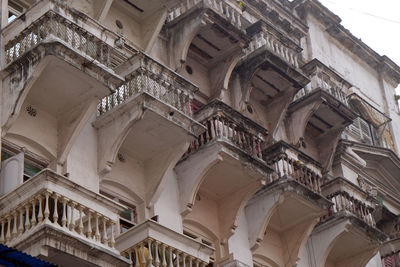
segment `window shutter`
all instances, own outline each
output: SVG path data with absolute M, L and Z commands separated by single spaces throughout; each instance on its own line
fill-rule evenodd
M 2 162 L 2 167 L 0 175 L 0 196 L 5 194 L 13 190 L 23 183 L 24 165 L 24 153 L 22 152 L 18 154 L 7 159 Z
M 372 145 L 373 144 L 372 139 L 370 128 L 368 123 L 364 120 L 360 118 L 359 123 L 360 121 L 360 129 L 362 136 L 362 138 L 361 138 L 364 143 Z

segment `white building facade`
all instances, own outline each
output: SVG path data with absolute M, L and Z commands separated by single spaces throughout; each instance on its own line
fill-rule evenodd
M 207 266 L 312 267 L 377 267 L 400 266 L 400 113 L 395 91 L 400 81 L 400 68 L 386 56 L 379 55 L 341 25 L 340 18 L 315 0 L 68 0 L 1 0 L 1 107 L 0 242 L 60 266 L 203 267 Z

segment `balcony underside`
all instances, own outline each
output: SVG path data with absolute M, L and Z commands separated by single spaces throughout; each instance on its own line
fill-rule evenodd
M 335 266 L 333 267 L 347 266 L 362 267 L 374 256 L 380 246 L 382 241 L 387 237 L 381 232 L 375 228 L 370 226 L 356 217 L 344 212 L 336 215 L 315 228 L 313 235 L 314 242 L 317 240 L 321 240 L 320 245 L 316 254 L 320 255 L 321 266 Z
M 246 84 L 248 87 L 252 83 L 259 84 L 260 89 L 266 86 L 271 87 L 271 85 L 276 85 L 270 89 L 273 89 L 269 95 L 272 97 L 277 94 L 276 90 L 289 87 L 288 85 L 298 89 L 302 88 L 311 81 L 302 73 L 287 62 L 273 53 L 264 45 L 253 52 L 243 59 L 242 59 L 237 68 L 237 71 L 242 74 L 242 84 Z M 287 84 L 279 84 L 279 80 L 284 80 Z
M 251 247 L 253 253 L 253 257 L 262 263 L 273 266 L 291 266 L 295 265 L 300 253 L 306 242 L 311 231 L 318 221 L 320 216 L 325 213 L 325 209 L 329 202 L 321 196 L 309 190 L 290 178 L 282 178 L 281 180 L 265 186 L 250 200 L 246 207 L 246 216 L 251 219 L 248 223 L 250 248 Z
M 351 123 L 355 117 L 355 114 L 339 100 L 321 89 L 318 89 L 313 92 L 295 101 L 289 106 L 288 117 L 286 121 L 287 127 L 287 132 L 291 144 L 300 147 L 300 150 L 310 154 L 312 158 L 317 159 L 326 171 L 332 163 L 333 157 L 338 140 L 343 129 Z
M 114 74 L 112 70 L 100 64 L 98 64 L 81 53 L 66 46 L 60 42 L 41 43 L 33 49 L 25 53 L 25 55 L 8 65 L 3 72 L 6 77 L 4 86 L 9 88 L 13 91 L 6 97 L 10 99 L 9 103 L 15 106 L 7 106 L 3 107 L 3 114 L 7 114 L 11 115 L 11 121 L 3 122 L 8 129 L 12 124 L 12 121 L 18 114 L 23 103 L 27 97 L 36 105 L 41 107 L 51 114 L 55 114 L 58 117 L 63 116 L 73 108 L 86 101 L 94 99 L 99 99 L 109 93 L 113 88 L 113 84 L 120 82 L 122 78 Z
M 91 241 L 80 238 L 73 234 L 63 231 L 61 227 L 56 227 L 44 224 L 40 227 L 36 227 L 34 232 L 28 232 L 24 234 L 25 238 L 19 238 L 9 244 L 15 248 L 31 255 L 61 266 L 129 266 L 129 261 L 120 255 L 118 251 L 114 249 L 113 251 L 104 248 Z
M 240 212 L 244 207 L 248 199 L 263 185 L 271 170 L 263 161 L 253 158 L 243 151 L 226 140 L 220 139 L 216 139 L 183 159 L 179 163 L 175 168 L 178 178 L 178 182 L 181 195 L 181 212 L 185 218 L 195 220 L 212 230 L 217 237 L 222 240 L 229 237 L 235 230 L 237 226 Z M 211 219 L 201 216 L 205 204 L 214 210 L 218 210 L 218 214 Z M 219 226 L 217 230 L 210 226 L 209 223 L 214 223 Z

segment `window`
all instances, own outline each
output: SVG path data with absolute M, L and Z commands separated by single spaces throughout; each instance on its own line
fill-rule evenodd
M 120 233 L 126 232 L 128 230 L 137 224 L 138 219 L 136 206 L 118 198 L 114 196 L 113 195 L 103 191 L 100 191 L 101 194 L 127 207 L 127 209 L 126 209 L 119 214 L 119 221 Z

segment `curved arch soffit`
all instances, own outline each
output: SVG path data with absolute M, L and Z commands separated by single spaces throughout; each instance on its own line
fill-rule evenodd
M 8 133 L 4 136 L 6 137 L 8 136 L 15 140 L 21 141 L 24 144 L 28 147 L 31 147 L 39 152 L 43 157 L 51 162 L 52 161 L 56 159 L 56 155 L 55 155 L 47 149 L 47 148 L 36 141 L 32 139 L 22 135 L 14 133 Z
M 188 228 L 193 229 L 193 228 L 197 230 L 205 235 L 205 237 L 214 242 L 217 242 L 219 238 L 218 237 L 215 233 L 205 226 L 197 221 L 190 219 L 183 219 L 182 221 L 183 227 L 188 226 Z
M 145 201 L 140 197 L 133 191 L 124 185 L 118 182 L 107 178 L 104 178 L 100 180 L 100 186 L 109 186 L 111 187 L 111 191 L 115 191 L 112 189 L 114 188 L 119 191 L 122 191 L 126 193 L 126 196 L 130 196 L 139 204 L 143 203 Z
M 266 263 L 269 265 L 267 266 L 274 267 L 280 267 L 280 265 L 273 260 L 261 254 L 253 254 L 253 258 L 256 262 L 258 260 L 260 262 Z

